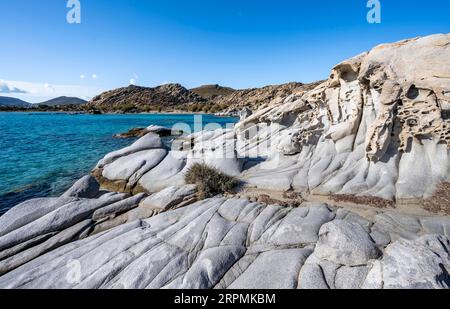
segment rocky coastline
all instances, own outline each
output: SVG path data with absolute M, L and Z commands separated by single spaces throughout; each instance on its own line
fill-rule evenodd
M 107 154 L 90 174 L 81 179 L 61 197 L 31 200 L 15 207 L 0 218 L 0 288 L 101 288 L 290 289 L 333 289 L 450 288 L 450 117 L 450 34 L 440 34 L 382 45 L 339 64 L 333 68 L 328 80 L 291 89 L 292 93 L 276 95 L 263 104 L 239 109 L 240 122 L 232 129 L 220 129 L 179 136 L 170 148 L 162 142 L 163 128 L 149 127 L 127 133 L 121 137 L 140 137 L 132 146 Z M 198 198 L 196 185 L 186 183 L 185 175 L 192 166 L 201 163 L 239 180 L 243 184 L 235 191 L 203 200 Z M 100 95 L 97 100 L 108 100 Z

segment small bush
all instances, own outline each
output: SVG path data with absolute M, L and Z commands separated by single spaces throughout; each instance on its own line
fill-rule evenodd
M 125 113 L 128 113 L 133 111 L 137 108 L 132 104 L 123 104 L 118 107 L 119 110 Z
M 301 196 L 302 195 L 298 193 L 294 195 L 295 194 L 290 194 L 284 193 L 282 197 L 288 199 L 283 201 L 281 200 L 275 199 L 269 196 L 270 195 L 263 194 L 259 195 L 257 201 L 264 204 L 269 205 L 278 205 L 284 207 L 292 207 L 296 208 L 301 206 L 305 201 Z
M 203 164 L 196 163 L 188 171 L 185 176 L 185 182 L 188 184 L 196 184 L 197 186 L 198 198 L 202 200 L 203 199 L 214 197 L 214 196 L 226 193 L 231 193 L 238 183 L 237 179 L 220 172 L 216 169 Z

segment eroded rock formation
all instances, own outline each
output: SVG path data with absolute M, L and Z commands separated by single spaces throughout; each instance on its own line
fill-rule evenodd
M 315 87 L 301 87 L 286 98 L 281 97 L 253 113 L 247 113 L 234 130 L 221 130 L 196 134 L 186 138 L 189 147 L 169 152 L 160 165 L 153 171 L 146 171 L 151 177 L 138 172 L 139 185 L 151 192 L 165 187 L 169 183 L 181 186 L 184 172 L 195 162 L 203 161 L 245 181 L 248 186 L 281 191 L 292 190 L 320 195 L 341 194 L 354 194 L 364 196 L 373 196 L 399 202 L 419 201 L 432 195 L 438 185 L 449 180 L 450 104 L 450 35 L 435 35 L 391 44 L 383 45 L 340 64 L 333 69 L 329 79 Z M 135 153 L 128 159 L 138 165 Z M 160 186 L 154 184 L 154 179 L 159 179 Z

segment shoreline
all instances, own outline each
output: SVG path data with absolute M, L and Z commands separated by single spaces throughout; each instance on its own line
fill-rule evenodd
M 28 116 L 30 112 L 14 112 L 10 114 L 0 112 L 4 124 L 10 127 L 5 132 L 12 138 L 8 138 L 4 141 L 7 147 L 18 147 L 17 153 L 22 158 L 29 158 L 24 166 L 34 166 L 35 162 L 47 161 L 45 153 L 51 154 L 56 158 L 64 154 L 71 143 L 73 136 L 77 136 L 80 154 L 87 157 L 83 162 L 90 162 L 90 165 L 76 163 L 79 159 L 77 154 L 71 155 L 71 162 L 66 162 L 66 157 L 62 158 L 61 164 L 54 163 L 48 164 L 42 163 L 42 166 L 49 165 L 45 168 L 35 166 L 36 171 L 31 173 L 26 167 L 8 172 L 4 169 L 3 177 L 2 196 L 4 197 L 0 203 L 3 213 L 30 199 L 45 197 L 56 197 L 68 188 L 82 176 L 77 170 L 81 168 L 87 175 L 99 160 L 108 152 L 116 151 L 131 144 L 138 137 L 123 138 L 117 139 L 116 135 L 126 132 L 128 126 L 135 127 L 145 127 L 149 125 L 166 126 L 181 121 L 190 124 L 194 124 L 192 113 L 184 113 L 180 114 L 170 113 L 122 114 L 108 114 L 103 117 L 91 117 L 87 116 L 73 117 L 64 112 L 41 112 Z M 37 143 L 32 149 L 39 149 L 40 145 L 45 144 L 53 140 L 48 149 L 43 149 L 36 153 L 25 144 L 22 148 L 19 144 L 7 144 L 13 137 L 22 141 L 26 141 L 19 130 L 24 130 L 28 132 L 36 132 L 42 137 L 37 141 L 31 138 L 30 143 Z M 204 114 L 203 123 L 216 122 L 224 125 L 229 122 L 235 123 L 238 119 L 229 117 L 216 118 L 217 116 Z M 84 136 L 98 140 L 98 146 L 90 146 L 90 153 L 83 152 Z M 98 132 L 91 134 L 79 134 L 79 130 L 98 130 L 88 124 L 98 123 L 102 125 L 104 133 Z M 9 154 L 3 152 L 2 158 L 6 167 L 8 163 L 17 160 L 13 153 Z M 52 123 L 53 116 L 57 118 L 56 124 L 58 132 L 52 133 L 52 125 L 45 130 L 46 124 Z M 123 125 L 124 121 L 119 119 L 130 119 L 129 125 Z M 117 126 L 117 129 L 107 129 L 111 127 Z M 89 143 L 97 144 L 91 140 Z M 30 154 L 36 159 L 31 159 Z M 68 174 L 73 170 L 74 174 Z M 69 139 L 67 142 L 65 136 Z M 46 176 L 50 177 L 44 180 Z
M 131 113 L 116 113 L 112 112 L 108 113 L 94 114 L 87 112 L 75 111 L 77 112 L 55 111 L 0 111 L 0 113 L 8 113 L 15 114 L 13 113 L 24 114 L 31 114 L 29 113 L 36 114 L 42 113 L 49 114 L 55 114 L 78 115 L 96 115 L 94 116 L 111 115 L 194 115 L 213 116 L 221 118 L 239 118 L 239 116 L 232 116 L 220 115 L 212 113 L 192 112 L 179 111 L 167 112 L 153 112 Z

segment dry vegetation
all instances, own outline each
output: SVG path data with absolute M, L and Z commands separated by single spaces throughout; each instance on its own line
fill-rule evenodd
M 387 200 L 382 198 L 370 196 L 359 196 L 347 194 L 343 194 L 341 195 L 332 195 L 331 194 L 330 199 L 336 202 L 342 202 L 351 203 L 359 205 L 365 205 L 374 207 L 379 208 L 391 208 L 395 207 L 395 202 L 390 200 Z
M 436 191 L 432 197 L 424 201 L 424 208 L 429 211 L 436 213 L 442 213 L 446 215 L 450 215 L 450 183 L 444 182 L 439 185 Z
M 185 176 L 185 182 L 188 184 L 197 184 L 198 198 L 201 200 L 213 197 L 221 194 L 228 193 L 232 193 L 233 189 L 238 185 L 238 180 L 235 178 L 227 175 L 214 168 L 204 164 L 197 163 L 192 166 L 188 171 Z
M 299 207 L 303 204 L 305 200 L 303 198 L 300 193 L 289 192 L 285 192 L 283 195 L 284 200 L 275 199 L 265 194 L 260 195 L 257 200 L 260 204 L 261 203 L 269 205 L 278 205 L 284 207 L 295 207 L 293 208 Z

